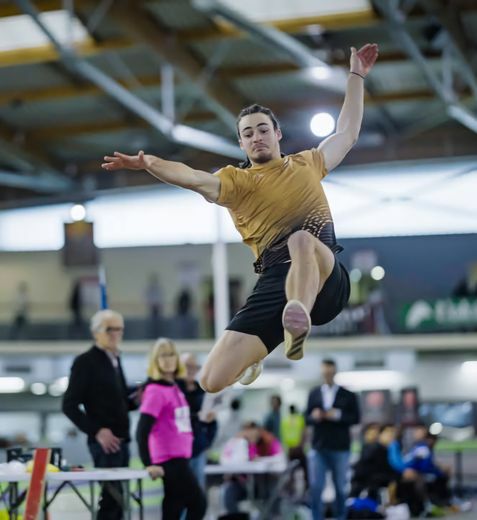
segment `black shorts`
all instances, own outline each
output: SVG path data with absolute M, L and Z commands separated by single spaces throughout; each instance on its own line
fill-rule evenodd
M 285 290 L 285 283 L 291 262 L 277 264 L 266 269 L 260 276 L 251 294 L 244 305 L 233 318 L 226 329 L 258 336 L 263 341 L 269 353 L 275 349 L 284 339 L 284 333 L 282 323 L 282 314 L 287 301 Z M 348 302 L 350 291 L 350 285 L 348 273 L 342 264 L 335 258 L 335 263 L 332 272 L 326 281 L 321 291 L 318 295 L 313 308 L 310 314 L 313 325 L 322 325 L 329 322 L 337 316 Z

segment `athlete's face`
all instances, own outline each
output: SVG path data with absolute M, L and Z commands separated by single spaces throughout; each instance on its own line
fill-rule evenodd
M 282 138 L 281 129 L 274 129 L 272 121 L 266 114 L 260 113 L 256 113 L 242 117 L 238 124 L 239 134 L 239 143 L 241 148 L 247 155 L 250 160 L 253 164 L 263 164 L 273 159 L 280 158 L 280 149 L 279 142 Z

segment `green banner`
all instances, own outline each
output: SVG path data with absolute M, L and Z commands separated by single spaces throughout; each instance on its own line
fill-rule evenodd
M 448 298 L 450 299 L 432 300 L 419 300 L 404 306 L 401 311 L 401 324 L 404 329 L 409 332 L 414 331 L 439 331 L 444 330 L 448 331 L 477 328 L 477 298 Z

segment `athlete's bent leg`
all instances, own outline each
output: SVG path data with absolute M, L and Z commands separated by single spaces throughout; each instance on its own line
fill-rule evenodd
M 201 372 L 200 385 L 206 392 L 215 393 L 236 382 L 243 372 L 250 366 L 263 360 L 268 354 L 268 352 L 260 337 L 240 332 L 226 330 L 211 351 Z
M 292 234 L 288 241 L 291 263 L 286 282 L 286 293 L 288 302 L 284 310 L 282 319 L 284 330 L 286 356 L 290 359 L 297 360 L 302 358 L 304 343 L 311 329 L 310 313 L 315 301 L 325 282 L 333 270 L 335 259 L 330 249 L 307 231 L 301 230 Z
M 333 254 L 330 249 L 307 231 L 301 230 L 294 233 L 289 237 L 288 244 L 291 259 L 291 263 L 286 282 L 286 290 L 287 300 L 298 300 L 304 305 L 309 313 L 312 309 L 317 296 L 333 269 L 335 260 Z

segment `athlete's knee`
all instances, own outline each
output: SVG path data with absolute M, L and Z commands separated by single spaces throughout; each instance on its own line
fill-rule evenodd
M 221 378 L 209 373 L 204 373 L 200 378 L 199 382 L 202 389 L 209 393 L 216 393 L 220 391 L 226 387 L 227 383 Z
M 303 230 L 299 230 L 291 234 L 288 240 L 288 246 L 291 253 L 300 252 L 311 253 L 315 251 L 317 239 L 313 235 L 307 231 Z

